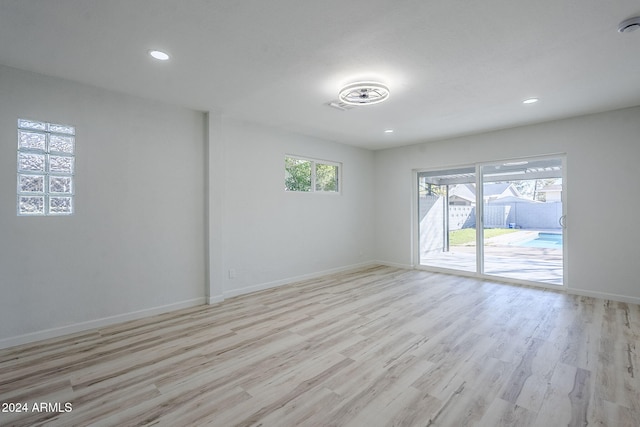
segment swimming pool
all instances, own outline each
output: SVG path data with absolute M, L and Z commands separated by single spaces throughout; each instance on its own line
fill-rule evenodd
M 562 233 L 556 233 L 540 232 L 536 238 L 530 240 L 518 242 L 513 242 L 512 245 L 517 246 L 524 247 L 545 248 L 558 249 L 562 249 L 563 243 L 563 238 Z

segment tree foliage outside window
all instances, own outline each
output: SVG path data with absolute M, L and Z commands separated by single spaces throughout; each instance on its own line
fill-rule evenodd
M 290 157 L 285 157 L 285 189 L 288 191 L 303 191 L 307 192 L 311 191 L 311 161 Z
M 285 191 L 315 192 L 320 192 L 335 193 L 339 192 L 339 181 L 340 165 L 336 163 L 296 157 L 292 156 L 285 156 Z
M 316 178 L 316 191 L 338 192 L 338 166 L 329 164 L 317 163 L 315 164 Z

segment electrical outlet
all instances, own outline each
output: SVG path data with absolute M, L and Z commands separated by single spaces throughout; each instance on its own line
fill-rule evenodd
M 236 276 L 236 270 L 234 269 L 229 269 L 228 274 L 228 275 L 230 279 L 234 279 Z

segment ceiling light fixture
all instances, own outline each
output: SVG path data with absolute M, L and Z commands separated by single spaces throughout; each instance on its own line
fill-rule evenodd
M 169 59 L 169 55 L 166 53 L 162 51 L 156 50 L 150 50 L 149 53 L 149 55 L 156 59 L 161 61 L 165 61 Z
M 626 33 L 634 31 L 640 29 L 640 16 L 636 16 L 638 17 L 633 17 L 625 20 L 620 23 L 618 27 L 618 32 L 622 33 Z
M 537 98 L 530 98 L 523 101 L 523 104 L 532 104 L 537 102 L 540 100 Z
M 395 131 L 392 129 L 387 129 L 383 131 L 386 133 L 392 133 Z
M 389 88 L 383 84 L 375 82 L 358 82 L 347 85 L 339 91 L 339 100 L 350 105 L 370 105 L 382 102 L 389 98 Z

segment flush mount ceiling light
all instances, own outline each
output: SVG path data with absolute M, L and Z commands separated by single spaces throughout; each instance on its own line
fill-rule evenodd
M 636 17 L 635 17 L 627 19 L 621 22 L 618 27 L 618 32 L 622 33 L 626 33 L 634 31 L 640 29 L 640 16 Z
M 523 101 L 523 104 L 532 104 L 537 102 L 540 100 L 537 98 L 530 98 Z
M 169 55 L 166 53 L 162 51 L 156 50 L 150 50 L 149 53 L 149 55 L 156 59 L 161 61 L 165 61 L 169 59 Z
M 339 100 L 350 105 L 370 105 L 382 102 L 388 99 L 389 95 L 389 88 L 383 84 L 375 82 L 358 82 L 347 85 L 339 91 Z

